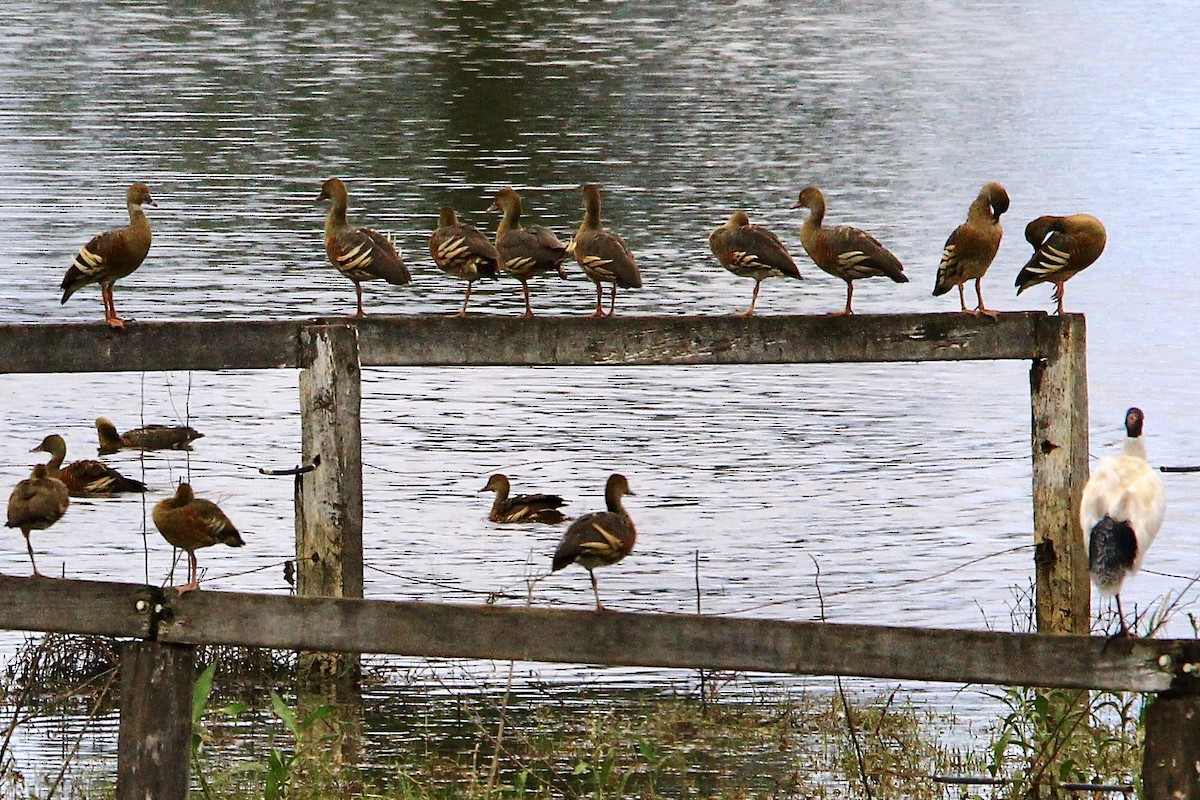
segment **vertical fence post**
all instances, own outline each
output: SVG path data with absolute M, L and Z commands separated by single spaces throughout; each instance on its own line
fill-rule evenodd
M 139 640 L 122 645 L 120 659 L 121 681 L 121 700 L 116 789 L 116 800 L 185 800 L 188 794 L 192 728 L 192 699 L 195 676 L 195 646 L 168 644 L 147 640 Z
M 346 324 L 313 325 L 301 330 L 300 390 L 303 463 L 315 466 L 295 482 L 297 591 L 300 596 L 361 598 L 363 594 L 361 419 L 361 371 L 356 327 Z M 312 717 L 315 721 L 301 732 L 297 778 L 320 796 L 355 796 L 356 777 L 347 778 L 341 768 L 357 764 L 361 747 L 360 658 L 356 653 L 301 653 L 298 658 L 297 711 L 301 718 Z M 323 716 L 313 714 L 322 707 L 329 712 Z
M 1175 800 L 1200 797 L 1200 695 L 1169 693 L 1159 693 L 1149 704 L 1145 713 L 1145 742 L 1142 775 L 1142 800 Z
M 1059 334 L 1049 344 L 1049 356 L 1033 361 L 1031 372 L 1033 471 L 1033 512 L 1036 553 L 1036 619 L 1038 632 L 1086 634 L 1090 629 L 1090 592 L 1087 556 L 1078 519 L 1082 490 L 1088 476 L 1088 409 L 1085 318 L 1075 313 L 1057 317 Z

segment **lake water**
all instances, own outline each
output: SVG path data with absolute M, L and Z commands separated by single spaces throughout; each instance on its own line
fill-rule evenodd
M 503 185 L 523 193 L 527 217 L 568 236 L 580 218 L 580 183 L 602 185 L 605 220 L 635 251 L 646 288 L 619 295 L 619 314 L 726 314 L 746 307 L 753 284 L 721 269 L 707 248 L 706 234 L 737 208 L 776 231 L 798 259 L 804 282 L 767 281 L 757 306 L 761 314 L 821 313 L 841 308 L 845 288 L 802 255 L 794 197 L 809 183 L 825 190 L 829 222 L 869 229 L 903 261 L 912 282 L 859 281 L 854 304 L 859 312 L 954 311 L 958 298 L 929 296 L 943 243 L 985 181 L 1003 182 L 1012 198 L 1005 239 L 983 289 L 998 310 L 1052 309 L 1046 286 L 1015 297 L 1011 282 L 1029 255 L 1022 227 L 1039 214 L 1092 212 L 1109 227 L 1106 254 L 1066 287 L 1067 310 L 1087 314 L 1092 454 L 1115 452 L 1126 407 L 1143 407 L 1154 464 L 1200 464 L 1191 248 L 1200 236 L 1194 201 L 1200 136 L 1193 4 L 1027 3 L 551 3 L 80 3 L 13 1 L 4 11 L 8 34 L 0 46 L 0 243 L 6 263 L 0 322 L 98 321 L 99 291 L 88 287 L 60 306 L 58 286 L 77 248 L 99 231 L 124 224 L 123 191 L 135 179 L 151 185 L 154 245 L 144 266 L 116 286 L 117 310 L 135 320 L 291 318 L 352 312 L 354 288 L 325 262 L 317 195 L 323 178 L 341 176 L 350 188 L 350 221 L 393 232 L 415 275 L 411 286 L 365 285 L 368 314 L 441 314 L 457 310 L 465 285 L 433 267 L 426 244 L 442 204 L 491 235 L 498 219 L 484 210 Z M 544 574 L 561 528 L 494 527 L 485 520 L 491 496 L 476 494 L 492 471 L 507 471 L 517 491 L 559 491 L 573 515 L 601 508 L 604 477 L 621 470 L 637 494 L 627 502 L 641 535 L 634 555 L 598 576 L 605 601 L 621 610 L 735 612 L 810 621 L 820 616 L 816 572 L 830 621 L 1007 629 L 1032 574 L 1027 364 L 523 369 L 365 369 L 363 397 L 366 593 L 372 598 L 523 602 L 531 578 Z M 42 570 L 87 578 L 166 581 L 172 553 L 149 524 L 149 509 L 184 474 L 246 532 L 246 548 L 201 551 L 207 588 L 285 592 L 281 565 L 293 552 L 291 480 L 260 477 L 256 467 L 295 465 L 299 449 L 296 372 L 233 372 L 0 376 L 0 485 L 13 486 L 41 456 L 25 452 L 50 431 L 65 435 L 73 458 L 93 456 L 95 416 L 109 416 L 122 428 L 187 419 L 206 434 L 191 454 L 117 454 L 108 461 L 152 485 L 146 498 L 75 502 L 64 521 L 34 539 Z M 1123 597 L 1143 610 L 1195 574 L 1198 476 L 1166 475 L 1170 509 L 1160 539 Z M 593 288 L 574 267 L 569 281 L 534 279 L 533 306 L 543 314 L 587 314 Z M 585 572 L 573 568 L 535 583 L 532 602 L 586 608 L 593 601 Z M 669 682 L 671 672 L 539 666 L 536 674 L 583 682 Z M 522 309 L 518 283 L 479 283 L 472 312 L 511 315 Z M 0 572 L 29 571 L 20 536 L 9 532 Z M 1168 632 L 1190 636 L 1185 603 Z

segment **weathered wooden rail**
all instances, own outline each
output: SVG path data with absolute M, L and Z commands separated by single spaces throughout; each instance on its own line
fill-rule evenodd
M 98 325 L 0 325 L 0 373 L 299 368 L 303 461 L 315 468 L 297 480 L 296 526 L 299 598 L 200 592 L 178 597 L 146 586 L 0 578 L 0 628 L 89 633 L 133 639 L 126 654 L 117 796 L 173 800 L 186 794 L 188 736 L 181 730 L 178 709 L 193 681 L 191 653 L 197 643 L 214 643 L 354 654 L 366 652 L 754 671 L 1157 692 L 1147 722 L 1146 798 L 1173 797 L 1176 786 L 1200 787 L 1187 753 L 1200 750 L 1195 675 L 1200 653 L 1193 641 L 1106 642 L 1079 635 L 1088 631 L 1090 590 L 1078 519 L 1079 500 L 1088 472 L 1085 328 L 1082 316 L 1016 312 L 995 320 L 954 314 L 823 317 L 623 317 L 618 319 L 374 317 L 359 321 L 337 320 L 133 323 L 122 333 Z M 1056 637 L 672 615 L 643 615 L 362 601 L 362 507 L 360 429 L 360 370 L 370 366 L 770 364 L 989 360 L 1030 361 L 1034 526 L 1038 630 Z

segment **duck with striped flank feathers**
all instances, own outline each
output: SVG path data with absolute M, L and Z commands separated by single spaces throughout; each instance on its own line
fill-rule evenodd
M 1063 315 L 1063 295 L 1065 282 L 1096 261 L 1103 252 L 1106 242 L 1106 229 L 1098 219 L 1088 214 L 1075 214 L 1067 216 L 1042 216 L 1030 222 L 1025 228 L 1025 238 L 1034 247 L 1034 253 L 1015 279 L 1018 295 L 1026 289 L 1039 283 L 1052 283 L 1056 286 L 1051 298 L 1057 302 L 1056 314 Z
M 205 435 L 190 426 L 171 426 L 159 424 L 152 424 L 120 433 L 112 422 L 102 416 L 95 420 L 99 443 L 98 451 L 101 455 L 114 453 L 122 449 L 151 450 L 171 449 L 178 450 L 191 450 L 191 442 Z
M 954 230 L 945 243 L 932 296 L 941 296 L 957 286 L 962 313 L 976 315 L 981 313 L 994 318 L 1000 313 L 986 308 L 982 297 L 981 280 L 997 254 L 1002 236 L 1000 217 L 1009 208 L 1010 200 L 1006 190 L 998 183 L 991 182 L 984 185 L 969 208 L 966 221 Z M 979 306 L 974 311 L 966 308 L 963 284 L 974 279 Z
M 181 481 L 174 496 L 160 501 L 153 509 L 152 518 L 156 527 L 166 540 L 173 546 L 187 551 L 189 559 L 189 581 L 185 584 L 174 587 L 181 594 L 199 588 L 198 568 L 195 550 L 223 543 L 231 547 L 242 547 L 245 543 L 238 530 L 216 504 L 204 499 L 196 497 L 190 484 Z
M 802 190 L 793 208 L 804 207 L 811 212 L 801 225 L 800 236 L 803 247 L 815 264 L 824 271 L 845 281 L 847 286 L 846 305 L 842 312 L 831 312 L 833 316 L 852 315 L 853 281 L 862 278 L 886 276 L 898 284 L 908 282 L 900 261 L 869 233 L 853 227 L 841 226 L 830 228 L 822 227 L 826 209 L 825 197 L 818 188 L 810 186 Z
M 32 470 L 30 478 L 20 481 L 11 493 L 7 508 L 7 527 L 20 529 L 24 537 L 35 576 L 43 577 L 37 569 L 29 534 L 34 530 L 45 530 L 62 518 L 70 504 L 68 489 L 62 481 L 50 475 L 47 465 L 38 464 Z
M 559 495 L 542 494 L 525 494 L 510 496 L 511 487 L 509 479 L 503 474 L 498 473 L 492 475 L 480 492 L 492 491 L 496 494 L 489 515 L 489 521 L 500 523 L 528 523 L 532 522 L 556 524 L 568 519 L 558 508 L 565 504 L 565 500 Z
M 52 456 L 46 465 L 48 474 L 62 481 L 67 487 L 70 495 L 74 497 L 104 497 L 120 493 L 140 493 L 146 491 L 146 486 L 139 481 L 128 478 L 115 469 L 100 461 L 92 460 L 79 460 L 64 465 L 67 449 L 65 440 L 57 434 L 51 434 L 29 452 L 46 452 Z
M 568 248 L 585 274 L 596 285 L 597 305 L 593 317 L 612 317 L 615 313 L 615 299 L 618 288 L 642 288 L 642 281 L 630 249 L 619 235 L 601 225 L 601 198 L 598 186 L 592 182 L 582 187 L 585 215 Z M 609 312 L 605 314 L 602 306 L 602 283 L 612 283 Z
M 143 183 L 134 183 L 128 188 L 126 198 L 130 224 L 126 227 L 101 233 L 93 238 L 79 250 L 61 284 L 63 305 L 77 290 L 94 283 L 99 284 L 105 311 L 105 322 L 111 329 L 123 329 L 126 321 L 117 315 L 113 293 L 113 283 L 138 269 L 146 257 L 151 245 L 151 227 L 142 207 L 146 205 L 155 206 L 148 186 Z
M 607 511 L 590 513 L 576 519 L 563 536 L 552 558 L 552 572 L 559 570 L 575 562 L 589 571 L 597 611 L 605 610 L 600 600 L 594 570 L 598 567 L 617 563 L 633 550 L 637 535 L 634 523 L 622 503 L 622 496 L 633 494 L 625 477 L 614 472 L 607 480 L 605 494 Z
M 739 312 L 738 316 L 752 316 L 755 312 L 755 306 L 762 281 L 771 277 L 788 277 L 800 280 L 801 275 L 789 252 L 776 235 L 768 229 L 750 223 L 748 215 L 742 210 L 732 214 L 727 222 L 710 233 L 709 242 L 711 250 L 724 267 L 737 276 L 753 278 L 755 282 L 751 303 L 747 311 Z
M 522 286 L 525 305 L 524 317 L 535 316 L 531 307 L 528 285 L 528 279 L 554 269 L 562 279 L 568 279 L 563 264 L 568 255 L 568 248 L 550 228 L 537 225 L 521 227 L 520 220 L 522 209 L 521 198 L 515 190 L 505 187 L 497 193 L 488 211 L 499 211 L 503 214 L 495 235 L 495 245 L 502 259 L 506 273 L 518 279 Z
M 361 281 L 381 279 L 395 286 L 411 283 L 411 276 L 400 254 L 388 236 L 368 228 L 355 228 L 347 222 L 348 193 L 344 183 L 340 179 L 332 178 L 324 182 L 316 201 L 330 200 L 331 204 L 325 223 L 325 246 L 328 259 L 341 273 L 354 282 L 357 302 L 356 319 L 364 316 Z
M 1089 555 L 1089 567 L 1092 581 L 1102 595 L 1115 598 L 1123 636 L 1131 635 L 1120 604 L 1120 591 L 1125 579 L 1140 569 L 1147 551 L 1160 530 L 1165 514 L 1166 503 L 1163 483 L 1158 471 L 1148 463 L 1143 437 L 1144 413 L 1134 406 L 1126 412 L 1125 423 L 1126 435 L 1122 455 L 1101 458 L 1085 484 L 1080 505 L 1080 521 Z
M 496 247 L 480 232 L 472 226 L 460 223 L 453 208 L 444 206 L 439 213 L 439 226 L 430 237 L 430 251 L 436 265 L 447 274 L 467 281 L 467 288 L 462 309 L 453 316 L 465 316 L 473 282 L 481 277 L 496 278 L 503 262 Z

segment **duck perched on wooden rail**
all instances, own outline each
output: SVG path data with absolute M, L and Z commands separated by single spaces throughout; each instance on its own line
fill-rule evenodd
M 20 529 L 26 541 L 28 553 L 35 576 L 42 576 L 36 566 L 30 535 L 32 530 L 45 530 L 62 518 L 70 504 L 68 487 L 60 480 L 51 475 L 46 465 L 39 464 L 33 468 L 30 477 L 18 483 L 10 495 L 7 507 L 7 527 Z
M 491 476 L 480 492 L 491 491 L 495 493 L 495 498 L 489 514 L 489 521 L 500 523 L 523 523 L 536 522 L 550 524 L 560 523 L 568 518 L 557 509 L 566 504 L 560 495 L 544 494 L 521 494 L 510 497 L 511 486 L 508 477 L 498 472 Z
M 633 495 L 625 476 L 615 473 L 608 478 L 605 491 L 606 511 L 586 514 L 575 520 L 563 536 L 552 558 L 552 572 L 560 570 L 572 563 L 576 563 L 588 570 L 598 611 L 604 609 L 599 597 L 597 583 L 594 571 L 597 567 L 614 564 L 626 557 L 634 548 L 637 535 L 634 523 L 622 503 L 622 496 Z
M 65 441 L 60 435 L 51 434 L 29 452 L 46 452 L 52 456 L 46 465 L 48 474 L 60 480 L 66 485 L 72 497 L 104 497 L 119 493 L 140 493 L 146 491 L 146 486 L 141 482 L 124 476 L 117 470 L 100 461 L 94 460 L 78 460 L 64 465 L 67 449 Z
M 615 312 L 615 299 L 618 288 L 642 288 L 642 281 L 632 253 L 622 238 L 614 232 L 603 227 L 601 223 L 601 198 L 598 186 L 592 182 L 583 186 L 584 217 L 568 248 L 585 274 L 596 285 L 597 299 L 596 311 L 591 316 L 598 317 L 613 316 Z M 602 309 L 602 283 L 612 283 L 610 306 L 607 315 Z
M 153 508 L 152 519 L 157 529 L 170 544 L 187 552 L 189 559 L 189 581 L 185 584 L 174 587 L 181 594 L 199 588 L 198 568 L 195 550 L 223 543 L 231 547 L 242 547 L 245 543 L 238 530 L 216 504 L 208 500 L 196 497 L 190 484 L 181 481 L 174 496 L 161 501 Z
M 127 189 L 126 200 L 130 222 L 128 226 L 98 234 L 79 250 L 61 284 L 63 305 L 78 290 L 95 282 L 100 285 L 105 312 L 105 322 L 112 329 L 123 329 L 125 320 L 117 315 L 113 294 L 113 286 L 116 281 L 132 273 L 142 264 L 150 249 L 152 237 L 150 224 L 143 210 L 143 205 L 156 206 L 146 183 L 134 183 Z
M 1080 508 L 1080 521 L 1088 549 L 1091 580 L 1102 595 L 1115 597 L 1122 635 L 1130 635 L 1120 602 L 1120 590 L 1126 578 L 1140 569 L 1148 549 L 1160 530 L 1165 515 L 1166 499 L 1161 476 L 1148 464 L 1143 437 L 1144 413 L 1136 407 L 1127 410 L 1125 419 L 1126 437 L 1121 455 L 1101 458 L 1084 488 Z
M 762 280 L 771 277 L 788 277 L 800 280 L 801 275 L 789 252 L 776 235 L 768 229 L 750 223 L 748 215 L 743 211 L 735 211 L 725 224 L 714 229 L 709 236 L 710 249 L 724 267 L 737 276 L 753 278 L 755 282 L 751 303 L 746 312 L 739 312 L 739 316 L 753 316 Z
M 987 315 L 994 318 L 999 313 L 986 308 L 982 297 L 981 280 L 994 260 L 1002 239 L 1001 215 L 1011 206 L 1009 196 L 1002 185 L 992 182 L 984 185 L 968 209 L 967 220 L 953 231 L 945 243 L 932 296 L 941 296 L 957 286 L 962 313 Z M 964 284 L 973 278 L 979 304 L 975 310 L 968 309 L 965 303 Z
M 566 279 L 567 275 L 562 265 L 568 255 L 568 246 L 560 240 L 551 229 L 538 225 L 522 227 L 520 220 L 522 205 L 520 195 L 512 188 L 504 187 L 496 195 L 489 211 L 501 211 L 503 214 L 495 235 L 495 245 L 504 263 L 504 271 L 519 280 L 522 286 L 525 304 L 524 317 L 533 317 L 528 286 L 528 279 L 553 269 L 557 271 L 561 278 Z
M 120 433 L 112 422 L 102 416 L 95 420 L 99 443 L 98 452 L 103 455 L 113 453 L 123 449 L 152 450 L 170 449 L 181 450 L 190 450 L 192 441 L 205 435 L 190 426 L 171 426 L 159 424 L 152 424 Z
M 843 312 L 832 312 L 834 316 L 852 315 L 853 281 L 862 278 L 885 276 L 898 283 L 908 282 L 900 261 L 869 233 L 850 226 L 822 227 L 826 209 L 825 197 L 817 187 L 809 186 L 802 190 L 793 208 L 803 207 L 811 211 L 800 227 L 801 244 L 815 264 L 824 271 L 845 281 L 847 286 L 846 304 Z
M 345 184 L 339 179 L 331 178 L 325 181 L 317 198 L 318 202 L 329 200 L 331 204 L 325 222 L 325 245 L 328 259 L 341 273 L 354 282 L 357 302 L 356 319 L 364 316 L 361 281 L 380 279 L 394 285 L 403 285 L 412 282 L 409 270 L 389 237 L 369 228 L 355 228 L 347 222 L 348 194 Z
M 453 208 L 443 206 L 439 213 L 439 225 L 430 238 L 430 251 L 435 264 L 448 275 L 467 281 L 467 287 L 462 309 L 454 316 L 465 316 L 473 282 L 482 277 L 495 278 L 502 269 L 503 263 L 497 248 L 482 233 L 472 226 L 460 223 Z
M 1033 220 L 1025 228 L 1025 238 L 1034 247 L 1034 253 L 1015 279 L 1018 295 L 1031 286 L 1045 282 L 1056 285 L 1051 298 L 1057 302 L 1056 314 L 1063 315 L 1063 294 L 1066 281 L 1096 261 L 1106 246 L 1106 228 L 1097 218 L 1088 214 L 1075 214 L 1067 216 L 1043 216 Z

